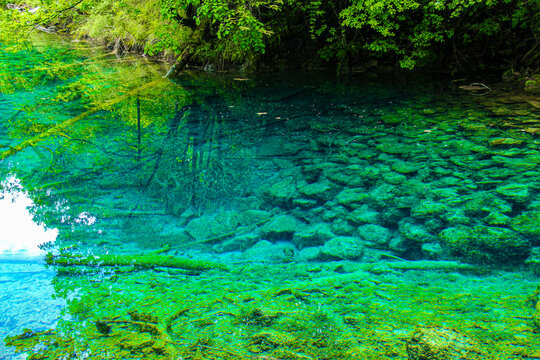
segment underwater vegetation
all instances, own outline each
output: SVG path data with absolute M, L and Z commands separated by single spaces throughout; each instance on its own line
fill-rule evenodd
M 59 231 L 56 243 L 42 246 L 51 253 L 45 259 L 56 274 L 53 283 L 57 298 L 66 298 L 66 305 L 56 327 L 46 330 L 27 329 L 6 339 L 7 346 L 34 359 L 433 359 L 451 359 L 462 353 L 468 359 L 523 359 L 540 357 L 537 277 L 540 261 L 540 158 L 538 154 L 539 105 L 533 92 L 462 90 L 470 82 L 430 81 L 398 75 L 384 75 L 342 83 L 314 76 L 298 79 L 290 74 L 264 76 L 186 74 L 174 81 L 161 78 L 164 68 L 140 60 L 106 54 L 80 44 L 2 53 L 0 111 L 1 176 L 16 175 L 36 205 L 31 209 L 35 220 Z M 10 63 L 21 65 L 28 74 L 14 72 Z M 41 64 L 54 60 L 54 66 L 44 69 Z
M 83 275 L 60 275 L 53 281 L 58 296 L 66 296 L 74 290 L 78 296 L 70 301 L 64 313 L 72 315 L 61 322 L 56 329 L 42 332 L 28 330 L 19 336 L 7 338 L 7 344 L 30 354 L 29 359 L 72 358 L 107 359 L 371 359 L 450 359 L 458 353 L 467 354 L 467 359 L 517 359 L 537 357 L 540 344 L 532 322 L 533 310 L 531 294 L 524 293 L 536 283 L 534 279 L 511 273 L 478 274 L 475 269 L 434 271 L 425 263 L 425 269 L 398 270 L 382 266 L 367 269 L 355 262 L 269 265 L 249 263 L 228 270 L 210 270 L 198 275 L 164 267 L 137 271 L 116 271 L 112 268 L 105 272 L 88 271 Z M 429 350 L 438 353 L 428 357 Z

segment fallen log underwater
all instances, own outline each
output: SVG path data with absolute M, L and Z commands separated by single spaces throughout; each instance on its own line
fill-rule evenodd
M 52 265 L 65 267 L 76 266 L 101 267 L 106 266 L 130 266 L 149 269 L 161 267 L 191 270 L 197 270 L 226 269 L 225 265 L 202 260 L 197 260 L 166 255 L 153 254 L 137 255 L 93 255 L 61 254 L 56 255 L 48 253 L 45 260 L 48 265 Z

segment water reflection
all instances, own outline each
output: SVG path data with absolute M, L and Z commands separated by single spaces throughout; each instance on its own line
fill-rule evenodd
M 54 271 L 46 268 L 42 261 L 44 251 L 40 247 L 45 244 L 54 242 L 58 234 L 58 229 L 46 229 L 44 225 L 35 222 L 30 210 L 36 206 L 23 188 L 19 180 L 13 175 L 0 183 L 0 251 L 0 321 L 0 333 L 4 336 L 11 336 L 19 334 L 26 328 L 30 328 L 34 331 L 41 331 L 55 327 L 60 315 L 60 311 L 65 305 L 65 299 L 54 297 L 55 292 L 52 282 L 55 275 Z M 4 360 L 17 360 L 27 358 L 25 354 L 15 354 L 13 348 L 7 348 L 2 340 L 0 344 L 0 358 Z
M 54 242 L 58 234 L 58 229 L 46 229 L 44 225 L 35 222 L 30 211 L 35 205 L 23 188 L 19 180 L 15 176 L 11 176 L 0 184 L 0 190 L 4 189 L 0 194 L 0 259 L 18 260 L 39 259 L 44 255 L 44 251 L 40 249 L 40 245 Z

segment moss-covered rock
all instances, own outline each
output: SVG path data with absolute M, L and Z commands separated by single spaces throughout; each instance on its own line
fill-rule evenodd
M 451 226 L 463 225 L 467 225 L 472 224 L 473 220 L 470 216 L 465 215 L 464 211 L 460 208 L 450 208 L 448 212 L 444 214 L 443 213 L 442 219 L 443 219 Z
M 334 164 L 335 166 L 331 168 L 325 169 L 325 174 L 327 178 L 336 183 L 341 185 L 345 185 L 353 187 L 363 186 L 366 182 L 372 180 L 377 177 L 380 171 L 378 168 L 372 167 L 368 167 L 357 164 L 350 165 L 345 167 Z
M 337 218 L 332 222 L 331 227 L 332 230 L 335 234 L 340 235 L 347 236 L 351 235 L 355 232 L 356 228 L 343 218 Z
M 420 246 L 420 244 L 434 241 L 435 237 L 429 233 L 425 226 L 410 218 L 405 218 L 399 222 L 398 229 L 399 227 L 399 233 L 404 240 L 411 246 Z
M 299 198 L 295 198 L 297 199 L 293 199 L 293 206 L 297 206 L 301 208 L 302 209 L 311 209 L 317 206 L 318 204 L 317 200 L 313 199 Z
M 527 92 L 536 93 L 540 93 L 540 74 L 535 74 L 530 76 L 524 80 L 524 88 Z
M 388 243 L 391 237 L 391 233 L 389 229 L 385 227 L 379 225 L 373 224 L 366 224 L 358 227 L 357 231 L 357 235 L 365 242 L 366 246 L 370 247 L 381 248 L 387 248 Z
M 448 208 L 445 204 L 438 202 L 423 200 L 411 208 L 411 216 L 418 219 L 426 219 L 435 217 L 440 215 L 446 212 Z
M 368 206 L 364 204 L 353 211 L 347 214 L 346 215 L 346 220 L 350 221 L 351 223 L 359 225 L 364 224 L 371 224 L 379 222 L 379 213 Z
M 381 144 L 377 145 L 377 150 L 389 154 L 396 155 L 400 155 L 406 158 L 410 157 L 412 153 L 413 154 L 423 151 L 423 147 L 411 144 L 407 144 L 398 142 L 393 142 L 395 143 Z
M 382 177 L 383 181 L 390 184 L 397 185 L 402 183 L 408 178 L 404 175 L 393 171 L 383 172 Z
M 473 262 L 494 264 L 518 262 L 525 260 L 529 255 L 531 249 L 531 245 L 529 241 L 510 229 L 479 225 L 471 228 L 462 226 L 449 228 L 442 231 L 439 236 L 442 245 L 449 253 L 462 259 Z
M 505 226 L 509 225 L 512 220 L 509 216 L 496 212 L 492 213 L 490 213 L 484 220 L 487 224 L 497 226 Z
M 407 341 L 406 347 L 409 360 L 455 360 L 459 359 L 476 360 L 483 360 L 492 359 L 491 355 L 484 352 L 478 342 L 462 334 L 455 330 L 442 327 L 422 327 L 417 329 Z
M 297 186 L 299 193 L 303 195 L 308 198 L 312 198 L 324 202 L 330 200 L 338 193 L 338 189 L 336 185 L 327 180 L 313 183 L 299 183 Z
M 250 232 L 242 235 L 236 236 L 230 239 L 227 239 L 213 246 L 213 250 L 218 253 L 228 252 L 235 251 L 244 251 L 254 245 L 260 238 L 258 234 Z
M 525 202 L 529 199 L 530 195 L 529 186 L 525 184 L 515 183 L 510 184 L 502 185 L 496 188 L 497 193 L 509 200 L 520 203 Z
M 269 219 L 272 215 L 272 212 L 256 209 L 249 209 L 239 213 L 238 218 L 239 223 L 243 226 L 248 226 L 262 222 Z
M 368 204 L 372 207 L 376 209 L 384 209 L 388 208 L 389 204 L 393 203 L 395 196 L 396 198 L 397 187 L 390 184 L 382 183 L 382 184 L 372 189 L 370 193 Z
M 312 247 L 322 245 L 327 241 L 331 239 L 335 236 L 331 229 L 330 225 L 323 223 L 316 223 L 305 228 L 299 231 L 295 232 L 292 240 L 295 245 L 300 249 L 307 247 Z
M 525 212 L 518 216 L 512 219 L 511 224 L 511 228 L 520 233 L 526 236 L 532 237 L 536 239 L 540 238 L 540 210 L 533 210 Z
M 260 229 L 260 234 L 263 239 L 274 241 L 285 240 L 292 240 L 294 233 L 302 229 L 304 225 L 303 223 L 293 216 L 288 214 L 283 215 L 279 215 L 263 225 Z
M 514 171 L 519 172 L 527 171 L 535 169 L 539 165 L 531 158 L 521 157 L 519 152 L 508 152 L 503 155 L 503 154 L 492 157 L 493 161 L 501 166 L 504 166 Z
M 359 238 L 355 237 L 340 236 L 332 239 L 324 244 L 321 250 L 320 256 L 326 260 L 355 260 L 361 257 L 364 253 L 364 249 Z
M 338 203 L 348 208 L 357 208 L 363 204 L 369 197 L 365 189 L 359 188 L 346 188 L 337 195 L 335 199 Z
M 299 193 L 296 187 L 296 182 L 293 177 L 286 177 L 274 183 L 269 186 L 264 186 L 262 190 L 262 195 L 265 200 L 270 204 L 279 206 L 285 208 L 290 208 L 292 205 L 294 199 L 299 197 Z
M 468 196 L 464 197 L 464 202 L 462 205 L 462 209 L 466 215 L 479 216 L 486 216 L 492 212 L 509 213 L 512 211 L 512 207 L 509 203 L 495 195 L 489 192 L 483 191 L 485 192 L 478 192 Z
M 392 170 L 401 174 L 410 175 L 416 173 L 421 167 L 422 169 L 422 165 L 419 164 L 402 161 L 396 160 L 396 161 L 392 163 L 391 168 Z
M 230 233 L 236 229 L 240 224 L 239 215 L 236 211 L 225 211 L 220 213 L 205 215 L 191 220 L 186 227 L 187 232 L 195 239 L 198 241 L 207 240 L 214 243 L 220 240 L 220 237 Z M 212 241 L 215 237 L 216 241 Z
M 511 138 L 497 138 L 490 140 L 489 145 L 493 147 L 498 146 L 517 146 L 523 144 L 524 141 L 519 139 Z

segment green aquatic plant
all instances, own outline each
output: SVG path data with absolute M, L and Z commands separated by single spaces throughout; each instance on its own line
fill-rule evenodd
M 532 331 L 530 299 L 525 301 L 537 284 L 526 275 L 484 274 L 482 287 L 469 291 L 479 280 L 461 275 L 449 267 L 443 271 L 418 272 L 419 266 L 395 266 L 392 270 L 367 272 L 352 269 L 366 264 L 342 263 L 352 271 L 341 275 L 334 271 L 336 264 L 239 265 L 229 272 L 211 271 L 198 276 L 168 273 L 161 268 L 144 269 L 134 272 L 109 275 L 102 273 L 83 276 L 57 276 L 53 281 L 57 296 L 67 298 L 68 304 L 56 330 L 41 332 L 29 330 L 7 340 L 8 345 L 28 354 L 29 359 L 61 358 L 75 354 L 92 359 L 112 359 L 141 358 L 159 360 L 171 359 L 172 355 L 184 358 L 225 359 L 335 359 L 342 358 L 385 359 L 389 357 L 401 360 L 408 359 L 403 340 L 412 339 L 419 324 L 452 328 L 471 338 L 482 338 L 483 351 L 497 355 L 496 359 L 510 358 L 518 352 L 524 356 L 534 357 L 539 340 Z

